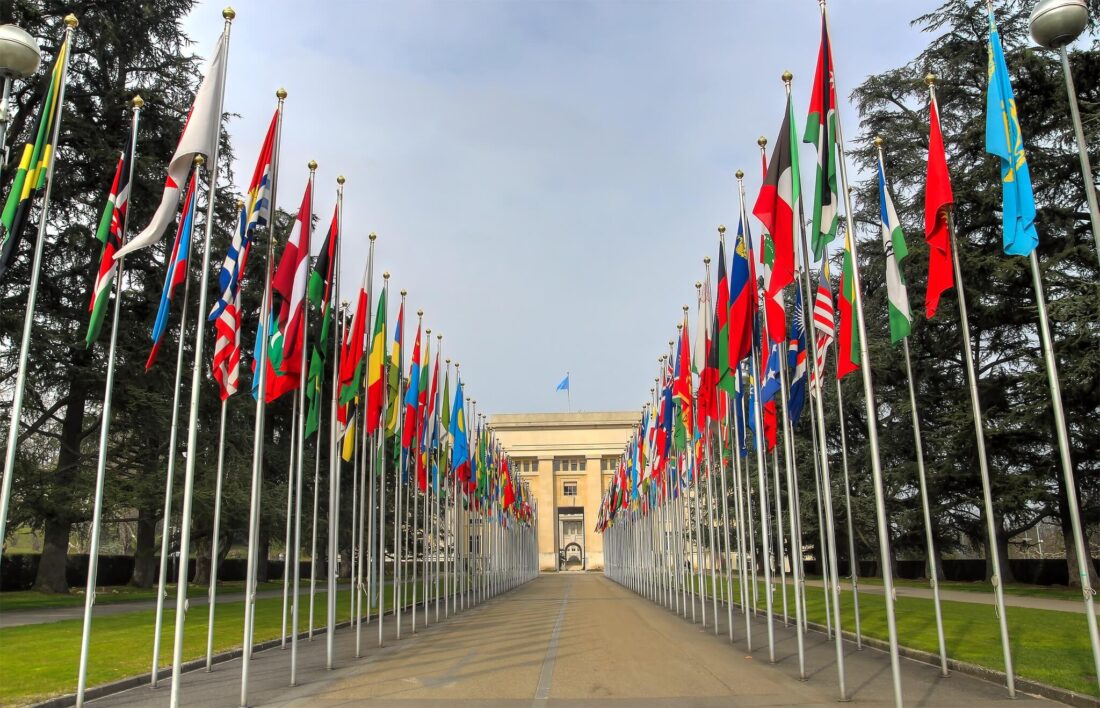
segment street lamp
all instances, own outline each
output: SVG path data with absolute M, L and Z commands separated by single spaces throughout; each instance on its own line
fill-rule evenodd
M 6 144 L 6 134 L 9 121 L 8 106 L 13 79 L 25 78 L 35 73 L 40 65 L 41 55 L 39 47 L 33 37 L 17 26 L 10 24 L 0 25 L 0 76 L 4 78 L 2 97 L 0 101 L 0 149 L 3 153 L 3 159 L 0 164 L 6 163 L 7 153 Z
M 1100 208 L 1098 208 L 1096 191 L 1086 145 L 1066 47 L 1075 40 L 1086 27 L 1088 22 L 1088 9 L 1085 0 L 1041 0 L 1032 11 L 1029 22 L 1031 36 L 1039 45 L 1059 51 L 1066 85 L 1082 171 L 1085 182 L 1085 190 L 1098 259 L 1100 259 Z

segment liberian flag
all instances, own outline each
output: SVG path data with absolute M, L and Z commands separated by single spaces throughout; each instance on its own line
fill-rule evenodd
M 811 373 L 811 390 L 816 396 L 820 389 L 818 377 L 824 371 L 827 352 L 835 336 L 835 311 L 829 278 L 828 262 L 823 260 L 819 275 L 819 282 L 814 305 L 813 321 L 816 343 L 816 356 L 814 369 Z
M 198 90 L 175 152 L 168 165 L 168 173 L 161 201 L 148 226 L 133 239 L 115 253 L 116 260 L 128 253 L 159 242 L 165 230 L 173 221 L 179 198 L 180 186 L 186 177 L 196 155 L 201 154 L 208 157 L 213 153 L 219 137 L 224 90 L 225 65 L 228 41 L 224 31 L 219 37 L 203 80 Z
M 896 343 L 910 334 L 912 318 L 904 278 L 900 266 L 908 253 L 901 225 L 887 187 L 881 150 L 879 151 L 878 172 L 881 229 L 886 259 L 886 280 L 888 295 L 891 342 Z
M 195 208 L 195 192 L 197 169 L 192 172 L 185 199 L 183 214 L 169 258 L 165 281 L 152 334 L 153 345 L 145 366 L 146 371 L 153 366 L 166 330 L 171 309 L 171 302 L 177 286 L 186 281 Z M 117 260 L 121 251 L 116 251 Z
M 86 337 L 86 346 L 90 347 L 98 337 L 105 315 L 116 270 L 117 270 L 113 255 L 121 245 L 123 223 L 128 205 L 130 161 L 127 153 L 120 153 L 110 193 L 97 229 L 96 238 L 102 244 L 101 257 L 97 276 L 89 305 L 90 317 L 88 331 Z
M 273 289 L 281 298 L 279 321 L 283 336 L 282 371 L 290 376 L 300 374 L 302 353 L 304 349 L 305 306 L 310 267 L 310 235 L 312 228 L 312 180 L 308 180 L 301 205 L 281 257 L 272 284 Z

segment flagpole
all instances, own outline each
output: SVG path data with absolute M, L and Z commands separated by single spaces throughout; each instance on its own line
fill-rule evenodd
M 191 390 L 187 452 L 181 514 L 179 569 L 177 588 L 175 626 L 170 704 L 171 708 L 178 708 L 180 696 L 180 681 L 182 670 L 184 633 L 187 608 L 187 576 L 190 546 L 191 524 L 195 470 L 198 453 L 198 419 L 201 390 L 202 359 L 205 328 L 200 324 L 196 328 Z M 207 212 L 203 248 L 202 267 L 199 288 L 199 313 L 206 312 L 208 274 L 210 262 L 210 245 L 214 223 L 220 142 L 216 140 L 212 151 Z M 228 56 L 228 44 L 231 26 L 236 12 L 227 7 L 222 13 L 225 20 L 224 33 L 226 44 L 225 52 Z M 227 62 L 223 62 L 221 68 L 222 75 L 219 82 L 218 111 L 219 121 L 224 105 L 224 91 Z
M 101 417 L 94 503 L 88 557 L 88 569 L 86 586 L 76 702 L 78 707 L 83 705 L 86 685 L 92 616 L 92 611 L 95 600 L 102 512 L 115 367 L 117 338 L 121 307 L 124 257 L 115 266 L 115 297 L 109 347 L 103 407 Z M 132 99 L 131 141 L 129 147 L 129 173 L 127 177 L 127 192 L 133 183 L 140 112 L 145 103 L 139 94 Z M 130 210 L 128 202 L 124 213 L 120 240 L 125 240 Z M 56 128 L 52 140 L 56 146 L 57 134 Z
M 845 207 L 846 236 L 850 241 L 853 264 L 853 280 L 861 362 L 860 370 L 863 384 L 876 512 L 876 521 L 883 576 L 891 668 L 895 705 L 902 706 L 901 679 L 897 632 L 894 586 L 892 573 L 889 531 L 889 523 L 885 506 L 885 485 L 882 472 L 877 429 L 877 414 L 867 340 L 858 254 L 858 239 L 855 230 L 846 169 L 846 160 L 840 114 L 836 113 L 837 146 L 839 174 Z M 819 0 L 823 21 L 828 31 L 828 17 L 825 0 Z
M 372 497 L 376 476 L 381 483 L 379 487 L 379 502 L 374 515 L 378 517 L 378 557 L 376 566 L 378 594 L 378 647 L 384 646 L 385 588 L 385 535 L 386 528 L 385 519 L 386 495 L 385 464 L 386 460 L 385 449 L 386 436 L 383 431 L 379 436 L 380 453 L 378 458 L 382 468 L 377 475 L 372 475 Z M 382 378 L 383 404 L 380 421 L 384 423 L 388 407 L 388 373 L 389 363 L 387 357 L 383 357 L 383 371 Z M 383 273 L 383 292 L 388 302 L 389 271 Z M 399 379 L 398 394 L 400 391 L 400 368 L 398 372 Z M 398 409 L 398 425 L 400 425 L 400 409 Z M 396 467 L 398 476 L 400 473 L 400 463 Z
M 286 649 L 288 605 L 290 596 L 290 580 L 287 568 L 289 561 L 289 553 L 291 544 L 294 492 L 295 461 L 298 444 L 296 432 L 297 422 L 300 417 L 297 393 L 292 403 L 291 428 L 289 459 L 287 474 L 287 486 L 286 509 L 284 527 L 285 534 L 284 547 L 283 591 L 282 598 L 280 649 Z
M 844 483 L 847 532 L 848 536 L 850 575 L 853 597 L 853 609 L 857 650 L 862 650 L 861 616 L 859 608 L 858 571 L 858 557 L 856 552 L 852 511 L 847 450 L 846 429 L 842 390 L 840 379 L 835 379 L 837 394 L 837 406 L 841 443 L 841 455 Z
M 242 656 L 240 706 L 244 708 L 248 707 L 248 691 L 255 611 L 257 566 L 259 562 L 259 536 L 261 497 L 263 477 L 263 461 L 267 380 L 266 376 L 271 302 L 271 282 L 274 263 L 274 208 L 271 208 L 267 226 L 268 238 L 265 266 L 265 280 L 259 315 L 258 338 L 262 340 L 256 350 L 258 354 L 254 361 L 254 370 L 256 407 L 254 429 L 252 473 L 250 501 L 248 554 L 246 563 L 244 633 Z M 287 94 L 286 89 L 280 88 L 276 91 L 277 103 L 277 124 L 271 164 L 271 206 L 276 205 L 283 108 Z
M 360 556 L 356 574 L 352 580 L 353 591 L 357 600 L 357 611 L 354 619 L 356 630 L 356 658 L 361 657 L 361 642 L 363 582 L 362 578 L 364 557 L 367 562 L 367 585 L 378 593 L 378 585 L 371 585 L 373 569 L 373 531 L 375 520 L 373 480 L 378 457 L 369 453 L 373 442 L 366 433 L 368 392 L 362 395 L 363 404 L 360 408 L 360 413 L 355 416 L 363 421 L 363 431 L 356 449 L 357 462 L 354 470 L 353 489 L 358 488 L 358 507 L 353 497 L 353 511 L 357 509 L 358 517 L 358 527 L 353 526 L 352 531 L 356 533 Z M 368 264 L 368 290 L 367 297 L 368 311 L 364 313 L 364 322 L 370 323 L 372 315 L 370 305 L 372 301 L 373 277 L 373 244 L 376 238 L 372 232 Z M 371 515 L 371 540 L 364 555 L 364 532 L 368 507 L 367 479 L 369 475 L 372 481 L 369 497 L 369 508 Z M 367 617 L 369 622 L 371 601 L 368 594 Z M 369 383 L 369 347 L 366 358 L 368 369 L 368 385 Z M 373 339 L 373 329 L 368 327 L 367 331 Z M 380 428 L 384 424 L 384 420 L 380 420 Z
M 213 524 L 211 539 L 211 562 L 208 593 L 208 620 L 206 666 L 206 672 L 212 672 L 214 623 L 216 604 L 216 591 L 219 560 L 219 541 L 223 479 L 224 469 L 225 434 L 227 415 L 227 399 L 222 399 L 221 404 L 219 431 L 218 456 L 215 487 L 215 502 Z
M 180 334 L 177 344 L 177 354 L 167 466 L 163 512 L 162 537 L 158 578 L 157 604 L 155 613 L 153 651 L 151 673 L 151 688 L 156 688 L 159 680 L 160 650 L 163 627 L 164 604 L 167 597 L 167 583 L 171 517 L 178 437 L 180 401 L 183 389 L 182 382 L 185 351 L 184 347 L 190 284 L 190 261 L 192 249 L 188 248 L 188 253 L 185 261 L 184 290 L 181 305 Z M 194 160 L 194 170 L 200 170 L 204 163 L 203 155 L 197 155 Z M 186 217 L 181 214 L 181 221 Z
M 9 420 L 7 445 L 5 453 L 3 480 L 0 486 L 0 543 L 5 538 L 7 521 L 19 436 L 31 335 L 33 328 L 37 294 L 45 243 L 54 170 L 56 160 L 51 158 L 47 169 L 45 190 L 31 270 L 31 277 L 28 289 L 27 302 L 20 345 L 14 395 Z M 62 47 L 66 49 L 57 104 L 57 118 L 54 123 L 51 139 L 56 147 L 64 108 L 64 97 L 71 51 L 72 40 L 79 23 L 75 15 L 69 14 L 63 19 L 67 27 Z

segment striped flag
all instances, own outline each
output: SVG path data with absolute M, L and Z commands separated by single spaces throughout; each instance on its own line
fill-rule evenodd
M 289 376 L 296 378 L 301 374 L 301 358 L 305 344 L 304 339 L 306 290 L 310 267 L 310 237 L 312 229 L 312 178 L 306 184 L 301 204 L 272 281 L 272 288 L 280 297 L 279 322 L 283 335 L 281 370 Z
M 860 365 L 859 332 L 856 320 L 857 314 L 854 270 L 855 266 L 851 249 L 851 235 L 845 233 L 845 245 L 843 259 L 843 268 L 840 280 L 840 289 L 839 308 L 840 322 L 837 360 L 837 378 L 839 379 L 858 369 Z
M 878 173 L 881 228 L 886 260 L 886 281 L 888 293 L 891 342 L 896 343 L 910 334 L 912 319 L 904 277 L 900 267 L 908 253 L 901 225 L 887 187 L 882 156 L 880 151 L 878 165 Z
M 241 300 L 239 282 L 236 270 L 243 271 L 250 248 L 250 241 L 247 236 L 248 222 L 248 213 L 242 203 L 240 212 L 238 230 L 234 235 L 232 249 L 241 248 L 239 255 L 233 254 L 233 284 L 223 292 L 223 298 L 230 291 L 232 300 L 218 312 L 215 321 L 215 338 L 212 368 L 214 377 L 219 386 L 220 399 L 224 401 L 239 389 L 239 366 L 241 351 L 240 327 L 241 321 Z M 227 272 L 224 264 L 222 273 Z
M 121 247 L 122 229 L 128 204 L 130 163 L 129 156 L 125 153 L 121 153 L 118 160 L 112 186 L 97 229 L 96 238 L 102 245 L 98 274 L 93 289 L 89 305 L 90 317 L 88 331 L 86 335 L 86 346 L 90 347 L 98 337 L 101 330 L 117 268 L 113 256 L 117 249 Z
M 828 348 L 833 342 L 835 335 L 835 311 L 829 278 L 828 262 L 823 260 L 819 275 L 819 282 L 814 305 L 813 326 L 815 332 L 816 350 L 816 356 L 814 369 L 811 373 L 811 389 L 815 394 L 819 392 L 817 377 L 824 369 Z
M 171 302 L 177 286 L 186 281 L 196 201 L 195 194 L 196 179 L 198 170 L 192 172 L 185 199 L 183 214 L 169 258 L 165 281 L 152 334 L 153 345 L 145 366 L 146 371 L 153 366 L 166 330 L 171 309 Z

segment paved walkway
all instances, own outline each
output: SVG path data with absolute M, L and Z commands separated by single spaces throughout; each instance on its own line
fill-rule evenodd
M 1004 593 L 1005 606 L 1058 611 L 1085 613 L 1084 599 L 1069 599 L 1035 596 L 1027 596 Z M 983 592 L 940 588 L 940 598 L 944 601 L 994 605 L 995 599 L 991 584 L 987 592 Z M 905 585 L 895 585 L 895 594 L 899 597 L 911 597 L 932 600 L 932 589 Z M 864 592 L 882 595 L 884 591 L 883 586 L 878 584 L 865 584 L 861 582 L 858 587 L 860 592 Z M 806 580 L 808 586 L 823 587 L 823 580 Z M 843 578 L 841 589 L 851 591 L 850 580 Z M 1100 605 L 1094 605 L 1094 611 L 1100 614 Z
M 837 693 L 833 643 L 814 631 L 807 636 L 807 681 L 799 681 L 793 631 L 776 626 L 776 664 L 769 664 L 762 619 L 754 624 L 754 652 L 745 649 L 743 617 L 734 613 L 736 643 L 727 641 L 724 613 L 719 636 L 595 574 L 550 574 L 409 637 L 394 642 L 392 617 L 387 619 L 387 646 L 376 648 L 377 627 L 364 628 L 365 658 L 354 659 L 354 632 L 345 629 L 337 635 L 337 669 L 324 670 L 324 641 L 301 645 L 299 686 L 288 687 L 289 652 L 276 649 L 255 654 L 252 667 L 251 705 L 310 706 L 347 706 L 364 704 L 410 708 L 422 706 L 673 706 L 683 708 L 691 706 L 834 705 Z M 934 706 L 1040 705 L 1039 701 L 1023 695 L 1011 702 L 1003 687 L 961 674 L 942 679 L 932 665 L 901 659 L 906 704 Z M 870 648 L 860 652 L 847 646 L 848 689 L 854 702 L 866 705 L 893 705 L 888 655 Z M 200 706 L 238 706 L 240 664 L 237 660 L 217 665 L 213 673 L 198 671 L 183 675 L 182 704 Z M 96 706 L 168 705 L 168 690 L 142 687 L 91 703 Z

